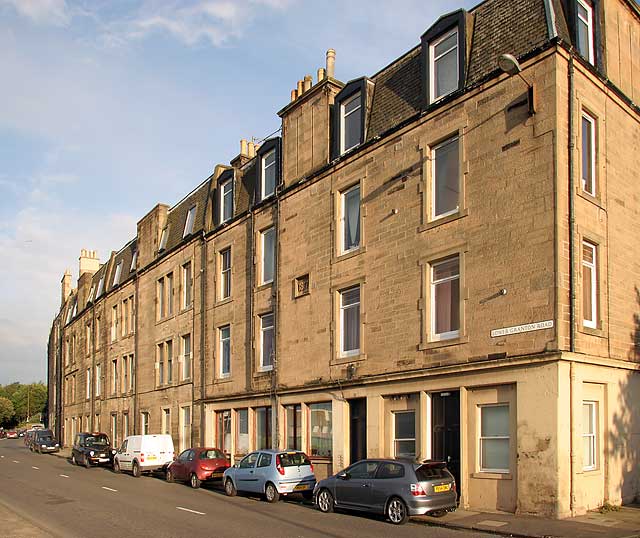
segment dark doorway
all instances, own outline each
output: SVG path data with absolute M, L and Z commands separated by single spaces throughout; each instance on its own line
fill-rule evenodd
M 459 493 L 461 491 L 460 458 L 460 398 L 459 391 L 443 391 L 438 393 L 431 393 L 432 413 L 432 459 L 447 462 L 449 470 L 454 475 Z
M 367 435 L 366 426 L 366 398 L 353 399 L 348 401 L 350 414 L 350 464 L 367 457 L 367 443 L 366 439 Z

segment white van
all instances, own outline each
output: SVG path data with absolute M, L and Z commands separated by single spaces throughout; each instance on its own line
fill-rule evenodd
M 144 472 L 150 472 L 166 469 L 167 465 L 173 461 L 174 457 L 174 448 L 173 441 L 170 435 L 166 434 L 154 434 L 152 435 L 133 435 L 125 438 L 120 448 L 114 456 L 113 468 L 116 473 L 123 471 L 131 471 L 134 477 L 139 477 Z

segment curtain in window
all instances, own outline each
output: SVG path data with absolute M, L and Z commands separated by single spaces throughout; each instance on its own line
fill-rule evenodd
M 452 212 L 458 209 L 459 205 L 459 139 L 455 137 L 436 148 L 435 153 L 435 185 L 434 216 L 444 215 Z
M 255 409 L 256 425 L 256 449 L 260 449 L 271 448 L 271 407 L 261 407 Z
M 237 429 L 238 433 L 236 448 L 236 452 L 242 454 L 246 454 L 249 450 L 249 436 L 248 413 L 248 409 L 239 409 L 237 412 L 237 417 L 238 425 Z
M 342 329 L 343 331 L 343 352 L 356 351 L 360 349 L 360 286 L 341 292 L 343 323 Z
M 433 272 L 435 310 L 435 333 L 440 334 L 447 333 L 459 330 L 460 323 L 459 316 L 459 260 L 457 256 L 434 266 Z
M 262 327 L 262 367 L 270 367 L 273 363 L 273 314 L 268 314 L 261 317 Z
M 509 471 L 509 405 L 497 405 L 495 406 L 487 406 L 481 407 L 481 468 L 484 470 L 492 470 Z
M 311 455 L 315 456 L 328 457 L 332 457 L 332 406 L 331 402 L 323 402 L 325 403 L 309 404 L 310 415 L 311 445 Z
M 275 251 L 275 233 L 274 229 L 270 229 L 263 233 L 263 282 L 269 282 L 273 280 L 274 273 Z
M 345 213 L 344 220 L 345 233 L 344 242 L 344 250 L 346 251 L 358 247 L 360 242 L 360 187 L 358 186 L 345 193 L 344 208 Z

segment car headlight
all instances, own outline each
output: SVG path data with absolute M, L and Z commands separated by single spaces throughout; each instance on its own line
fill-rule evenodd
M 44 448 L 47 446 L 44 444 L 42 444 L 41 447 Z
M 94 452 L 93 450 L 89 452 L 89 454 L 92 458 L 93 457 L 95 453 Z
M 57 443 L 56 442 L 55 447 L 59 447 L 59 444 Z
M 112 455 L 115 455 L 116 454 L 116 450 L 115 449 L 111 451 Z

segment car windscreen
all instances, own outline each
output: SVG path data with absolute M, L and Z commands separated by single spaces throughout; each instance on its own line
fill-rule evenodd
M 38 436 L 37 440 L 40 442 L 46 443 L 53 442 L 53 437 L 50 435 L 40 435 L 42 436 Z
M 200 459 L 226 459 L 224 454 L 219 450 L 215 449 L 209 449 L 211 450 L 206 450 L 201 452 L 200 457 Z
M 86 437 L 85 441 L 85 445 L 97 445 L 108 446 L 109 444 L 108 438 L 104 435 L 99 435 L 95 436 L 90 436 Z
M 302 452 L 297 452 L 295 453 L 283 453 L 279 454 L 280 462 L 283 467 L 287 467 L 305 465 L 310 465 L 310 462 L 306 455 Z
M 446 469 L 446 465 L 443 463 L 439 464 L 427 464 L 418 466 L 414 469 L 419 482 L 426 481 L 436 479 L 445 479 L 450 478 L 450 475 Z

